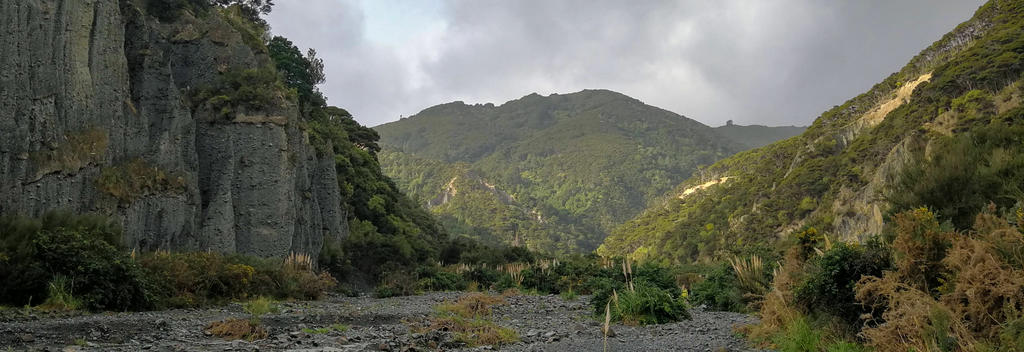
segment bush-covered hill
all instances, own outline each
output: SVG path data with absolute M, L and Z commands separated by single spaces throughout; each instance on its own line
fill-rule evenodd
M 1021 76 L 1024 65 L 1024 2 L 1001 0 L 983 5 L 973 17 L 920 53 L 904 67 L 868 91 L 822 114 L 802 135 L 721 160 L 667 194 L 664 200 L 614 231 L 598 251 L 604 255 L 620 255 L 682 262 L 723 257 L 731 253 L 758 253 L 778 257 L 777 241 L 796 230 L 812 227 L 834 239 L 857 240 L 882 232 L 884 219 L 894 212 L 926 205 L 961 229 L 968 227 L 976 212 L 990 201 L 1005 209 L 1022 198 L 1024 160 L 1021 156 L 1024 121 Z
M 733 124 L 731 120 L 725 125 L 714 128 L 719 134 L 749 149 L 761 147 L 775 142 L 799 135 L 805 131 L 808 127 L 788 126 L 739 125 Z
M 381 155 L 385 173 L 395 178 L 401 187 L 440 215 L 442 223 L 454 234 L 462 234 L 492 242 L 513 243 L 518 235 L 520 243 L 530 248 L 556 252 L 593 250 L 613 227 L 635 215 L 654 199 L 694 172 L 700 165 L 707 165 L 743 148 L 720 136 L 711 128 L 679 115 L 653 107 L 618 93 L 604 90 L 587 90 L 573 94 L 544 96 L 534 94 L 500 105 L 468 105 L 458 102 L 435 106 L 409 118 L 376 127 L 386 151 Z

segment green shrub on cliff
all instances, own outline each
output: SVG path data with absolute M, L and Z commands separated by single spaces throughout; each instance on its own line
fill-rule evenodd
M 272 66 L 252 69 L 232 69 L 227 71 L 215 82 L 196 91 L 192 97 L 193 109 L 205 108 L 214 113 L 222 119 L 231 120 L 239 113 L 267 112 L 268 109 L 278 108 L 282 105 L 295 100 L 295 93 L 289 89 L 283 84 L 277 71 Z
M 181 193 L 185 191 L 185 179 L 181 176 L 171 174 L 140 159 L 135 159 L 129 162 L 119 165 L 103 168 L 96 182 L 97 188 L 124 203 L 128 203 L 152 193 L 162 194 L 171 193 Z

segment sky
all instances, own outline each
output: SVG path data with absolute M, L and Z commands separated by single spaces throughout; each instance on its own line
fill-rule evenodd
M 430 106 L 454 101 L 500 104 L 535 92 L 543 95 L 571 93 L 585 89 L 609 89 L 716 127 L 732 119 L 736 124 L 807 125 L 827 109 L 861 93 L 900 68 L 916 54 L 972 15 L 983 0 L 873 0 L 841 1 L 801 0 L 374 0 L 278 0 L 268 19 L 273 34 L 288 37 L 303 51 L 313 47 L 325 61 L 327 82 L 320 87 L 330 104 L 345 108 L 363 125 L 373 126 L 410 116 Z

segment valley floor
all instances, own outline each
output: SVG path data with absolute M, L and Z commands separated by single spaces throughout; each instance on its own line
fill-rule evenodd
M 0 312 L 0 350 L 99 351 L 273 351 L 285 350 L 306 351 L 380 351 L 490 350 L 496 347 L 465 348 L 453 343 L 449 333 L 437 331 L 418 334 L 414 330 L 432 316 L 435 305 L 457 298 L 461 293 L 448 292 L 382 299 L 363 297 L 330 297 L 320 301 L 282 303 L 280 312 L 264 316 L 262 320 L 270 334 L 268 338 L 252 342 L 223 340 L 202 332 L 209 323 L 223 319 L 247 317 L 239 303 L 217 308 L 128 313 L 111 313 L 71 316 L 54 316 L 11 309 Z M 524 296 L 508 297 L 508 305 L 495 306 L 493 320 L 500 325 L 514 329 L 522 338 L 517 344 L 499 347 L 504 351 L 604 351 L 600 322 L 592 318 L 587 296 L 569 302 L 557 296 Z M 733 332 L 733 325 L 754 323 L 756 318 L 743 314 L 695 310 L 692 320 L 648 327 L 613 326 L 616 336 L 608 339 L 608 351 L 745 351 L 753 349 Z

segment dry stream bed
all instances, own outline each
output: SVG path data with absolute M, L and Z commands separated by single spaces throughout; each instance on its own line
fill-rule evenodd
M 600 322 L 593 318 L 586 296 L 568 302 L 558 296 L 512 296 L 507 298 L 508 304 L 495 306 L 491 319 L 499 325 L 516 330 L 521 340 L 511 345 L 468 347 L 455 341 L 451 333 L 440 331 L 421 332 L 417 327 L 422 326 L 435 314 L 435 306 L 458 298 L 461 293 L 439 292 L 417 296 L 386 298 L 332 296 L 319 301 L 281 303 L 279 312 L 263 316 L 261 320 L 270 335 L 266 338 L 254 341 L 228 341 L 205 333 L 204 329 L 212 322 L 230 318 L 249 318 L 238 303 L 215 308 L 126 313 L 108 313 L 84 315 L 51 314 L 10 309 L 0 312 L 0 350 L 61 351 L 433 351 L 437 350 L 568 351 L 604 351 L 604 341 Z M 734 326 L 755 322 L 756 318 L 743 314 L 693 309 L 693 319 L 676 323 L 645 327 L 613 326 L 615 336 L 607 339 L 608 351 L 741 351 L 756 350 L 732 331 Z

